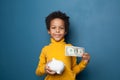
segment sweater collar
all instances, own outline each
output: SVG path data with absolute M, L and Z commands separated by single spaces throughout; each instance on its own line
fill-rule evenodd
M 51 43 L 60 44 L 66 43 L 63 41 L 65 41 L 64 37 L 63 39 L 59 41 L 55 41 L 52 37 L 51 39 Z

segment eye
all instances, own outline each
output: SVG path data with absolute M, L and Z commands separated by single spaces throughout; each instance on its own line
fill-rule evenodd
M 51 26 L 51 29 L 55 29 L 56 27 L 55 26 Z
M 60 29 L 65 29 L 64 26 L 61 26 Z

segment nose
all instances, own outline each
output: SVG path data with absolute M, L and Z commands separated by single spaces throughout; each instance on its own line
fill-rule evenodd
M 56 29 L 56 32 L 59 33 L 60 31 L 60 29 Z

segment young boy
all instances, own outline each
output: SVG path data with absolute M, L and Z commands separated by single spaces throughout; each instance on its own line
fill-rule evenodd
M 47 75 L 45 79 L 46 80 L 75 80 L 76 78 L 76 74 L 77 74 L 83 70 L 87 65 L 90 59 L 90 55 L 87 53 L 83 54 L 82 59 L 79 64 L 75 63 L 77 62 L 76 57 L 70 56 L 72 57 L 68 56 L 65 56 L 65 46 L 71 46 L 71 44 L 67 44 L 64 40 L 66 39 L 64 38 L 68 31 L 69 25 L 69 18 L 66 14 L 59 11 L 56 11 L 50 14 L 46 17 L 46 24 L 49 35 L 50 33 L 51 39 L 51 43 L 43 48 L 41 52 L 41 54 L 39 58 L 40 60 L 37 67 L 36 72 L 37 75 L 40 76 L 44 74 L 48 74 Z M 53 58 L 54 58 L 58 60 L 60 60 L 65 64 L 65 68 L 63 72 L 61 73 L 63 74 L 56 74 L 56 72 L 52 71 L 47 65 L 52 59 Z

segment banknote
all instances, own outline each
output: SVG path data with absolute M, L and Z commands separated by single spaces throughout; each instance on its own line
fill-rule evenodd
M 73 56 L 82 57 L 82 56 L 85 51 L 86 50 L 82 47 L 70 46 L 65 46 L 65 55 L 68 56 Z

